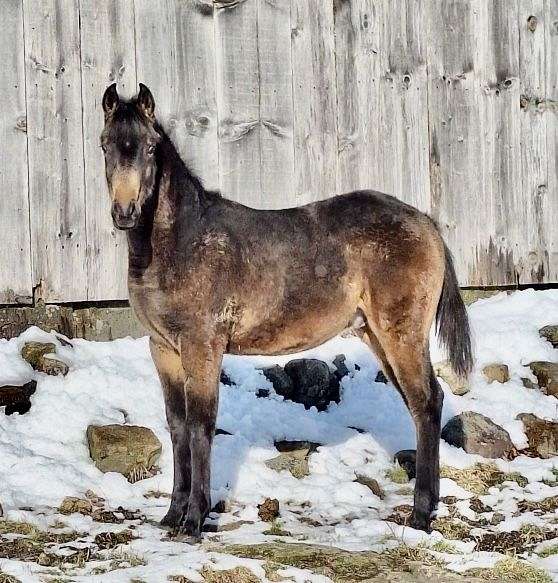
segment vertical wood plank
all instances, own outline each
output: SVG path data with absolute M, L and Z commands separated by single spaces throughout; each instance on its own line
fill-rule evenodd
M 124 299 L 128 298 L 126 281 L 127 265 L 127 246 L 125 234 L 115 229 L 111 221 L 109 196 L 107 191 L 103 157 L 99 139 L 103 126 L 102 96 L 106 86 L 117 81 L 119 93 L 126 98 L 136 92 L 134 23 L 134 11 L 133 0 L 121 0 L 117 3 L 106 0 L 80 0 L 83 121 L 86 201 L 87 233 L 87 274 L 88 280 L 87 299 L 92 300 L 107 300 Z
M 475 27 L 477 31 L 477 54 L 475 60 L 475 75 L 477 79 L 477 95 L 480 119 L 480 146 L 478 164 L 481 171 L 481 190 L 475 195 L 481 228 L 478 232 L 476 262 L 469 267 L 470 279 L 481 285 L 507 285 L 517 283 L 517 273 L 525 255 L 526 245 L 525 232 L 517 219 L 523 215 L 525 206 L 521 192 L 520 133 L 519 33 L 516 0 L 496 0 L 490 3 L 480 2 L 475 19 Z M 464 245 L 468 234 L 464 232 L 461 239 Z
M 24 0 L 26 83 L 28 126 L 29 181 L 33 275 L 34 283 L 39 284 L 38 295 L 48 302 L 81 301 L 87 299 L 85 205 L 80 62 L 79 9 L 77 0 Z
M 300 204 L 327 198 L 337 191 L 337 107 L 333 3 L 320 0 L 292 0 L 291 9 L 293 86 L 293 96 L 295 127 L 294 134 L 295 169 L 295 204 Z
M 359 188 L 374 188 L 390 193 L 424 210 L 430 210 L 429 185 L 428 128 L 425 10 L 422 1 L 410 0 L 394 3 L 383 0 L 356 0 L 352 2 L 335 1 L 335 20 L 339 145 L 339 163 L 338 184 L 341 191 Z
M 262 202 L 266 208 L 283 208 L 291 203 L 294 193 L 294 164 L 292 74 L 291 45 L 290 0 L 258 0 L 258 44 L 260 143 L 261 180 Z
M 215 5 L 215 36 L 217 79 L 217 97 L 219 121 L 219 153 L 220 187 L 224 195 L 248 205 L 261 208 L 265 206 L 261 184 L 260 125 L 260 97 L 259 86 L 260 80 L 258 56 L 258 24 L 257 20 L 258 0 L 216 0 Z
M 548 166 L 547 173 L 548 178 L 545 215 L 546 223 L 545 228 L 547 233 L 546 242 L 546 248 L 542 251 L 548 255 L 548 268 L 544 278 L 546 282 L 558 282 L 558 223 L 556 219 L 558 215 L 558 3 L 554 0 L 546 0 L 544 17 L 546 42 L 546 98 L 544 112 L 547 124 L 547 162 Z
M 479 283 L 479 276 L 476 269 L 478 255 L 495 252 L 485 236 L 486 230 L 484 215 L 486 204 L 482 180 L 481 151 L 481 127 L 475 70 L 477 51 L 477 34 L 475 23 L 478 13 L 479 0 L 431 0 L 426 5 L 428 16 L 428 39 L 430 158 L 431 190 L 431 214 L 437 221 L 444 237 L 454 255 L 459 280 L 462 285 L 474 285 Z
M 135 23 L 137 43 L 137 80 L 149 86 L 155 98 L 157 116 L 190 167 L 202 180 L 205 188 L 214 189 L 219 187 L 217 127 L 217 114 L 215 84 L 215 47 L 212 3 L 206 0 L 166 0 L 159 2 L 148 0 L 135 0 Z
M 544 254 L 549 244 L 546 214 L 549 210 L 548 168 L 547 119 L 542 106 L 546 95 L 547 70 L 544 7 L 544 0 L 522 0 L 519 4 L 521 100 L 521 162 L 523 170 L 522 189 L 524 204 L 523 224 L 527 237 L 527 257 L 520 271 L 519 278 L 521 283 L 543 282 L 549 270 L 548 255 Z
M 0 203 L 0 217 L 2 232 L 2 244 L 0 248 L 0 303 L 22 303 L 31 301 L 32 296 L 27 160 L 24 47 L 23 15 L 21 2 L 2 2 L 2 13 L 4 32 L 3 39 L 0 45 L 0 87 L 2 87 L 2 112 L 0 116 Z

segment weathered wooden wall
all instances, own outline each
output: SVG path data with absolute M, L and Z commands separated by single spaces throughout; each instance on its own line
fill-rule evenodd
M 102 122 L 101 99 L 105 86 L 117 80 L 121 94 L 132 96 L 139 80 L 152 87 L 159 116 L 184 155 L 209 188 L 220 188 L 225 195 L 253 206 L 275 208 L 298 205 L 355 188 L 373 188 L 392 193 L 434 216 L 454 253 L 462 286 L 558 282 L 558 0 L 158 0 L 0 0 L 4 24 L 0 47 L 2 104 L 0 121 L 0 303 L 30 303 L 34 295 L 52 303 L 125 299 L 126 241 L 111 226 L 99 138 Z

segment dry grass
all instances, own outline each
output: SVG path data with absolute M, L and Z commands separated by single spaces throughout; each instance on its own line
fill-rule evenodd
M 512 557 L 508 557 L 499 562 L 491 569 L 474 569 L 466 571 L 465 574 L 478 577 L 482 579 L 489 580 L 505 581 L 527 583 L 552 583 L 552 578 L 544 571 L 524 562 Z
M 519 531 L 501 532 L 492 532 L 486 533 L 476 538 L 476 550 L 481 551 L 498 552 L 504 554 L 516 555 L 531 549 L 538 544 L 544 541 L 554 538 L 557 534 L 550 529 L 542 528 L 536 525 L 524 525 Z
M 558 554 L 558 544 L 550 546 L 549 546 L 537 553 L 539 557 L 544 558 Z
M 466 540 L 470 539 L 470 534 L 471 528 L 469 525 L 457 518 L 448 516 L 437 519 L 432 523 L 432 529 L 441 533 L 444 538 L 452 540 Z
M 524 512 L 538 512 L 544 514 L 551 513 L 555 512 L 558 508 L 558 495 L 556 496 L 549 497 L 540 501 L 533 501 L 523 500 L 518 502 L 518 510 L 523 513 Z
M 112 549 L 108 554 L 103 556 L 97 555 L 96 560 L 108 560 L 110 561 L 108 565 L 102 565 L 91 570 L 91 575 L 97 575 L 106 573 L 111 571 L 128 568 L 148 565 L 144 558 L 137 554 L 119 549 Z
M 15 577 L 6 573 L 2 571 L 0 571 L 0 583 L 21 583 L 21 581 Z
M 404 468 L 397 463 L 386 472 L 386 477 L 393 482 L 397 484 L 405 484 L 409 482 L 409 478 L 407 473 Z
M 442 466 L 440 470 L 440 477 L 453 479 L 459 485 L 466 490 L 478 495 L 483 495 L 487 493 L 490 487 L 498 486 L 507 481 L 512 481 L 518 483 L 522 488 L 528 483 L 527 479 L 518 473 L 506 473 L 499 470 L 494 464 L 488 463 L 478 463 L 469 468 L 460 469 L 447 466 Z

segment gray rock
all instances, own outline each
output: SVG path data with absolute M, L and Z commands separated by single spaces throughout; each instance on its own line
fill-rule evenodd
M 496 382 L 501 383 L 505 383 L 510 380 L 509 369 L 506 364 L 501 364 L 495 363 L 487 365 L 483 369 L 483 373 L 489 383 Z
M 367 487 L 371 490 L 373 494 L 382 500 L 385 499 L 385 493 L 379 483 L 376 479 L 361 475 L 357 475 L 356 480 L 354 481 Z
M 291 395 L 293 392 L 293 383 L 290 377 L 281 366 L 275 364 L 275 366 L 264 368 L 262 371 L 267 380 L 271 382 L 277 394 L 284 396 Z
M 279 365 L 262 369 L 263 374 L 272 384 L 276 393 L 287 399 L 303 404 L 307 410 L 314 406 L 320 411 L 324 411 L 332 401 L 339 402 L 340 398 L 340 368 L 334 374 L 325 362 L 315 359 L 298 359 L 288 362 L 283 369 Z M 258 391 L 257 396 L 265 396 L 265 391 Z M 339 367 L 342 361 L 338 361 Z
M 375 380 L 374 382 L 379 383 L 388 384 L 388 380 L 383 371 L 381 370 L 379 370 L 376 375 Z
M 558 363 L 543 361 L 536 361 L 529 364 L 530 369 L 537 378 L 538 384 L 541 389 L 545 394 L 558 397 Z
M 558 325 L 550 325 L 542 327 L 539 331 L 540 336 L 548 340 L 552 344 L 554 348 L 558 348 Z
M 55 343 L 28 342 L 23 347 L 21 351 L 21 357 L 31 365 L 33 369 L 53 376 L 62 375 L 66 375 L 70 369 L 67 364 L 56 358 L 45 356 L 48 354 L 54 354 L 56 351 Z
M 336 377 L 340 380 L 349 374 L 349 370 L 345 364 L 346 358 L 344 354 L 338 354 L 333 361 L 333 364 L 336 370 Z
M 275 443 L 275 446 L 280 453 L 279 455 L 265 462 L 266 466 L 273 470 L 278 472 L 286 470 L 290 472 L 295 478 L 300 479 L 310 474 L 309 470 L 308 459 L 311 453 L 315 452 L 320 444 L 306 441 L 281 441 Z
M 316 359 L 296 359 L 287 363 L 284 370 L 292 381 L 292 392 L 288 395 L 284 395 L 285 397 L 302 404 L 308 409 L 314 406 L 320 411 L 325 411 L 332 401 L 339 402 L 340 398 L 340 386 L 338 378 L 333 374 L 326 363 Z
M 462 448 L 468 453 L 477 454 L 489 458 L 498 458 L 509 457 L 514 452 L 514 446 L 507 431 L 485 416 L 474 412 L 465 412 L 450 419 L 441 432 L 441 436 L 448 444 Z
M 160 442 L 151 429 L 145 427 L 128 425 L 110 425 L 100 426 L 90 425 L 87 430 L 87 436 L 91 457 L 99 469 L 103 472 L 118 472 L 130 479 L 137 476 L 139 471 L 149 472 L 160 457 L 162 447 Z
M 516 418 L 523 422 L 524 428 L 528 441 L 530 450 L 541 458 L 547 459 L 558 455 L 558 423 L 541 419 L 532 414 L 521 414 Z
M 456 374 L 448 360 L 446 360 L 434 364 L 433 368 L 435 375 L 445 381 L 448 385 L 453 394 L 461 396 L 469 392 L 470 388 L 467 382 Z

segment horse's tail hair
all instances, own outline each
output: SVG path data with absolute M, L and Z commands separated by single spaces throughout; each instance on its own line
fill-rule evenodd
M 460 294 L 458 284 L 451 253 L 444 243 L 445 257 L 445 272 L 441 296 L 437 307 L 436 322 L 437 333 L 448 353 L 450 362 L 455 372 L 461 377 L 466 378 L 473 368 L 473 362 L 469 323 L 465 306 Z

